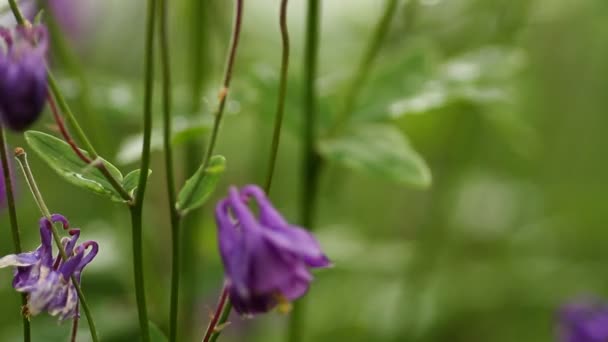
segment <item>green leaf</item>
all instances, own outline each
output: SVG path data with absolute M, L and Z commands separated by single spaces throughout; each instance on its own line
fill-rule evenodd
M 210 158 L 209 164 L 204 170 L 202 164 L 192 177 L 187 180 L 184 186 L 179 193 L 176 205 L 177 209 L 183 214 L 204 204 L 204 203 L 215 189 L 218 182 L 225 169 L 226 159 L 220 155 L 215 155 Z
M 405 185 L 411 185 L 419 187 L 428 187 L 431 183 L 431 173 L 425 162 L 411 146 L 404 136 L 396 127 L 386 124 L 369 124 L 352 127 L 341 136 L 322 141 L 319 145 L 319 152 L 327 159 L 341 164 L 346 167 L 383 179 Z
M 169 340 L 168 339 L 156 324 L 151 321 L 149 321 L 149 330 L 150 334 L 151 342 L 166 342 Z
M 125 190 L 132 196 L 135 189 L 137 188 L 140 175 L 140 169 L 138 169 L 130 172 L 125 176 L 123 181 L 122 184 Z M 152 170 L 148 169 L 148 175 L 152 174 Z
M 107 197 L 118 202 L 124 202 L 120 195 L 112 186 L 98 169 L 92 166 L 87 164 L 78 157 L 67 143 L 59 139 L 48 134 L 36 131 L 29 131 L 25 133 L 25 139 L 33 150 L 37 154 L 54 170 L 62 177 L 69 182 L 77 186 Z M 124 181 L 120 171 L 113 165 L 105 160 L 101 159 L 110 173 L 120 182 Z M 89 156 L 85 151 L 81 151 L 86 155 Z

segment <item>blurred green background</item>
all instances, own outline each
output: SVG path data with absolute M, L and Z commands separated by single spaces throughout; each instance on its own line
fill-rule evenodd
M 608 104 L 608 3 L 604 0 L 400 0 L 387 36 L 358 98 L 352 119 L 364 125 L 380 124 L 398 128 L 429 165 L 434 182 L 426 189 L 405 186 L 364 170 L 355 170 L 330 162 L 322 175 L 315 230 L 335 267 L 319 271 L 307 298 L 305 341 L 551 341 L 555 339 L 555 314 L 561 303 L 579 295 L 605 296 L 608 288 L 605 266 L 608 261 L 606 197 Z M 67 2 L 71 21 L 54 30 L 52 64 L 76 114 L 102 155 L 126 172 L 137 168 L 142 106 L 143 38 L 145 0 L 75 0 Z M 233 86 L 217 151 L 228 158 L 227 172 L 213 199 L 224 195 L 229 184 L 263 183 L 277 94 L 280 53 L 277 0 L 258 0 L 245 2 L 244 31 L 234 73 Z M 49 207 L 83 229 L 83 238 L 99 240 L 101 252 L 84 274 L 83 286 L 104 341 L 132 341 L 137 339 L 137 320 L 132 278 L 129 216 L 124 207 L 65 183 L 32 152 L 29 159 Z M 173 67 L 179 185 L 198 165 L 220 82 L 229 39 L 233 5 L 231 1 L 173 0 L 171 4 L 171 50 Z M 382 12 L 385 0 L 324 0 L 323 4 L 318 83 L 321 118 L 330 118 L 341 105 L 347 85 Z M 181 307 L 182 341 L 200 341 L 222 284 L 222 269 L 217 251 L 211 204 L 184 226 L 184 269 Z M 293 222 L 298 219 L 301 152 L 303 53 L 306 3 L 294 0 L 288 5 L 292 50 L 286 113 L 272 197 L 277 207 Z M 144 222 L 147 293 L 151 318 L 162 329 L 168 328 L 170 235 L 161 152 L 159 145 L 154 154 Z M 284 341 L 287 318 L 275 312 L 252 319 L 233 318 L 221 339 L 225 341 Z M 20 340 L 19 297 L 11 288 L 11 270 L 0 270 L 0 341 Z M 18 190 L 18 212 L 26 250 L 38 245 L 38 211 L 21 178 Z M 67 341 L 71 324 L 58 325 L 55 319 L 42 314 L 32 320 L 33 341 Z M 6 212 L 0 214 L 0 256 L 13 252 Z M 156 134 L 160 142 L 160 96 L 156 96 L 154 109 Z M 35 129 L 55 132 L 48 112 Z M 9 135 L 10 145 L 27 147 L 20 135 Z M 79 340 L 88 341 L 87 326 L 83 320 Z

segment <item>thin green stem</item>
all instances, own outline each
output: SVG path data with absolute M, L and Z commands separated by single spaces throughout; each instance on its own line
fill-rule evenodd
M 182 288 L 180 292 L 181 299 L 180 328 L 184 333 L 181 337 L 184 341 L 193 341 L 194 327 L 198 324 L 196 314 L 198 312 L 197 299 L 199 292 L 198 284 L 200 277 L 197 269 L 204 267 L 204 261 L 197 255 L 198 247 L 198 235 L 203 228 L 202 210 L 190 212 L 182 221 L 180 227 L 181 243 L 180 268 Z M 192 117 L 200 114 L 201 108 L 201 99 L 204 83 L 209 73 L 210 57 L 204 48 L 209 47 L 210 27 L 207 23 L 209 18 L 213 1 L 190 0 L 186 10 L 189 26 L 189 40 L 187 58 L 188 71 L 191 77 L 189 81 L 190 89 L 190 109 L 187 113 Z M 191 140 L 186 144 L 182 160 L 184 175 L 194 174 L 200 165 L 203 157 L 200 152 L 205 150 L 203 141 Z
M 360 91 L 368 76 L 388 31 L 391 22 L 396 12 L 396 8 L 398 4 L 399 0 L 386 0 L 384 11 L 376 26 L 373 34 L 358 65 L 355 73 L 346 91 L 342 108 L 338 113 L 334 121 L 330 134 L 341 127 L 351 114 L 353 110 Z
M 317 198 L 321 159 L 315 148 L 317 136 L 316 126 L 317 114 L 317 92 L 315 84 L 317 75 L 320 20 L 320 0 L 309 0 L 308 4 L 304 72 L 303 104 L 305 119 L 303 139 L 303 170 L 301 184 L 301 223 L 304 227 L 313 228 L 314 211 Z M 302 340 L 304 314 L 303 307 L 305 302 L 303 298 L 299 303 L 294 303 L 289 322 L 287 339 L 291 342 L 298 342 Z
M 15 151 L 15 156 L 19 162 L 27 183 L 34 198 L 43 215 L 51 222 L 51 214 L 43 199 L 42 195 L 36 183 L 28 163 L 25 151 L 21 148 L 17 148 Z M 83 310 L 87 319 L 92 340 L 95 342 L 99 341 L 97 330 L 93 317 L 77 278 L 72 274 L 71 279 L 79 298 L 79 305 Z M 51 230 L 54 241 L 58 248 L 61 258 L 66 262 L 68 258 L 55 225 L 51 225 Z
M 276 161 L 280 139 L 281 131 L 287 87 L 287 81 L 290 49 L 289 36 L 287 24 L 287 10 L 288 0 L 282 0 L 280 10 L 280 28 L 282 40 L 282 56 L 280 80 L 275 122 L 270 155 L 268 167 L 268 171 L 265 186 L 266 193 L 269 193 L 271 187 Z
M 219 102 L 215 115 L 213 127 L 208 147 L 203 160 L 203 169 L 206 168 L 215 148 L 226 103 L 233 72 L 234 64 L 239 43 L 242 23 L 242 17 L 244 4 L 244 0 L 236 0 L 235 16 L 230 47 L 229 53 L 227 59 L 222 87 L 219 92 L 218 96 Z M 202 179 L 202 177 L 197 179 L 194 187 L 196 188 Z M 189 202 L 194 192 L 192 192 L 189 199 L 188 197 L 184 202 Z
M 172 251 L 171 290 L 170 302 L 169 333 L 169 341 L 173 342 L 177 341 L 177 325 L 179 296 L 180 254 L 180 216 L 176 208 L 176 199 L 175 180 L 173 168 L 173 159 L 171 143 L 171 111 L 172 103 L 170 62 L 168 32 L 168 0 L 160 0 L 160 35 L 159 33 L 162 77 L 163 119 L 163 142 L 165 154 L 165 165 L 166 181 L 171 227 Z
M 2 174 L 4 182 L 7 207 L 8 207 L 11 230 L 15 253 L 21 253 L 22 251 L 21 242 L 16 210 L 13 188 L 13 183 L 9 161 L 6 139 L 3 127 L 0 126 L 0 155 L 3 174 Z M 24 341 L 28 342 L 31 341 L 31 332 L 29 319 L 24 315 L 22 315 Z M 27 302 L 27 294 L 21 294 L 22 306 L 26 308 Z
M 9 0 L 9 5 L 12 12 L 16 20 L 19 25 L 23 25 L 27 22 L 20 10 L 16 0 Z
M 154 58 L 154 38 L 157 0 L 148 0 L 148 6 L 146 28 L 146 35 L 144 61 L 144 70 L 145 74 L 144 81 L 143 127 L 143 143 L 140 170 L 141 170 L 136 194 L 134 199 L 134 203 L 131 207 L 132 231 L 132 241 L 134 272 L 135 289 L 141 337 L 143 342 L 150 342 L 150 336 L 145 294 L 142 239 L 142 225 L 143 205 L 147 182 L 150 163 L 150 148 L 152 125 L 152 109 Z

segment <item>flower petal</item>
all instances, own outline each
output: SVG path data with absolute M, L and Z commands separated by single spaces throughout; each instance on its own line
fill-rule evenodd
M 0 268 L 12 266 L 20 266 L 20 267 L 33 265 L 39 261 L 39 256 L 34 252 L 27 252 L 29 253 L 14 254 L 8 255 L 4 257 L 0 258 Z
M 301 257 L 308 266 L 318 268 L 331 266 L 331 262 L 323 252 L 319 244 L 312 234 L 301 228 L 294 226 L 289 226 L 285 227 L 276 227 L 271 230 L 264 230 L 265 237 L 275 245 L 285 250 L 287 250 Z

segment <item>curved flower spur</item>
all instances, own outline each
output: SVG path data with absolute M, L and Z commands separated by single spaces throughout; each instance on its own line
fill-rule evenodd
M 44 311 L 53 316 L 58 316 L 61 321 L 79 316 L 78 307 L 78 296 L 71 279 L 72 274 L 80 284 L 81 274 L 85 266 L 93 260 L 98 251 L 98 244 L 94 241 L 88 241 L 76 246 L 80 233 L 80 229 L 70 229 L 66 218 L 58 214 L 53 214 L 51 218 L 53 223 L 58 222 L 62 224 L 64 229 L 68 230 L 70 237 L 64 237 L 61 242 L 68 257 L 64 262 L 60 254 L 53 258 L 52 251 L 52 223 L 46 218 L 40 219 L 40 230 L 41 244 L 35 251 L 18 254 L 13 254 L 0 258 L 0 268 L 11 266 L 16 267 L 14 274 L 13 285 L 16 291 L 28 294 L 28 303 L 25 309 L 27 315 L 34 316 Z
M 241 314 L 253 314 L 266 312 L 278 306 L 279 310 L 283 312 L 289 311 L 290 302 L 302 296 L 306 293 L 313 278 L 308 268 L 318 268 L 331 266 L 330 262 L 321 249 L 316 239 L 306 230 L 289 224 L 274 207 L 260 188 L 254 185 L 244 186 L 240 191 L 235 187 L 230 188 L 228 197 L 220 201 L 216 208 L 216 218 L 220 252 L 225 267 L 226 281 L 232 303 L 236 311 Z M 251 199 L 257 204 L 259 213 L 257 217 L 247 204 Z

